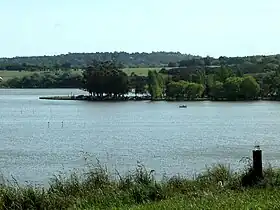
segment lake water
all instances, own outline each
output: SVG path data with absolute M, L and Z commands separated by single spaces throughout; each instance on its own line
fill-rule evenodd
M 139 161 L 150 169 L 155 169 L 158 175 L 174 175 L 178 173 L 186 175 L 191 175 L 215 163 L 228 163 L 234 168 L 244 167 L 243 163 L 239 162 L 242 157 L 249 156 L 255 144 L 260 144 L 263 151 L 265 162 L 269 162 L 274 166 L 280 166 L 280 103 L 276 102 L 186 102 L 188 107 L 184 109 L 177 108 L 181 102 L 98 102 L 38 100 L 40 96 L 79 94 L 83 91 L 70 89 L 30 89 L 14 90 L 0 89 L 0 170 L 8 179 L 12 175 L 21 182 L 26 181 L 45 183 L 55 173 L 62 171 L 67 171 L 85 166 L 85 156 L 95 161 L 97 159 L 111 170 L 117 169 L 121 172 L 134 169 Z

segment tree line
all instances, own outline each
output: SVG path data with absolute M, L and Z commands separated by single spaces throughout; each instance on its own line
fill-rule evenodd
M 265 72 L 265 73 L 246 74 L 239 70 L 234 69 L 229 66 L 223 66 L 212 68 L 207 67 L 183 68 L 174 68 L 162 70 L 160 72 L 154 71 L 149 71 L 148 76 L 139 76 L 134 73 L 128 75 L 121 70 L 121 65 L 114 61 L 99 61 L 95 60 L 88 66 L 84 70 L 82 74 L 78 71 L 62 71 L 35 73 L 29 76 L 25 76 L 21 78 L 14 78 L 0 84 L 3 87 L 18 88 L 80 88 L 89 92 L 92 97 L 97 97 L 101 98 L 105 97 L 116 98 L 124 97 L 130 91 L 134 90 L 136 95 L 148 93 L 152 100 L 194 100 L 200 98 L 207 98 L 211 100 L 253 100 L 261 98 L 267 98 L 275 100 L 280 99 L 280 69 L 279 67 L 274 71 Z
M 84 89 L 90 92 L 90 94 L 99 96 L 104 94 L 111 96 L 122 96 L 127 93 L 132 89 L 134 89 L 136 94 L 141 93 L 149 93 L 152 100 L 194 100 L 200 98 L 207 98 L 211 100 L 253 100 L 261 98 L 267 98 L 276 99 L 280 98 L 280 67 L 275 72 L 259 75 L 244 74 L 240 71 L 234 72 L 230 67 L 222 66 L 214 71 L 207 71 L 207 69 L 200 69 L 193 71 L 185 71 L 185 69 L 176 72 L 168 73 L 168 71 L 164 73 L 160 73 L 156 71 L 149 71 L 148 77 L 138 76 L 133 73 L 129 76 L 122 71 L 112 62 L 95 62 L 95 64 L 87 68 L 87 69 L 84 73 Z
M 184 54 L 177 52 L 160 52 L 144 53 L 110 52 L 98 52 L 94 53 L 71 53 L 52 56 L 36 56 L 24 57 L 4 58 L 0 58 L 0 69 L 5 70 L 24 70 L 29 69 L 33 67 L 45 69 L 55 69 L 56 67 L 71 68 L 77 68 L 82 69 L 86 67 L 91 64 L 92 60 L 95 60 L 104 62 L 109 60 L 113 60 L 124 65 L 124 67 L 158 67 L 166 65 L 170 62 L 179 62 L 180 60 L 191 59 L 197 57 L 189 54 Z
M 51 72 L 35 73 L 21 77 L 16 77 L 3 82 L 0 82 L 0 87 L 3 88 L 78 88 L 82 87 L 83 75 L 78 72 L 65 72 L 60 71 L 56 72 Z
M 0 58 L 0 70 L 19 70 L 26 71 L 39 70 L 43 71 L 47 70 L 70 69 L 84 69 L 91 64 L 92 60 L 95 60 L 103 62 L 110 60 L 120 63 L 125 67 L 167 67 L 171 68 L 178 67 L 209 67 L 230 66 L 234 71 L 239 69 L 245 73 L 257 73 L 277 70 L 280 64 L 280 55 L 272 55 L 266 56 L 262 55 L 239 57 L 229 57 L 221 56 L 218 58 L 208 56 L 204 57 L 176 52 L 127 53 L 128 52 L 97 52 L 95 53 L 71 53 L 52 56 L 36 56 L 24 57 L 4 58 Z

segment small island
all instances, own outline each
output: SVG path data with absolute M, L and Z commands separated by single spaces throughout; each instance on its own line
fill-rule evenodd
M 40 99 L 65 100 L 109 101 L 126 101 L 135 100 L 170 101 L 200 101 L 204 100 L 219 101 L 237 101 L 258 100 L 267 98 L 277 100 L 277 94 L 271 95 L 272 94 L 263 95 L 260 85 L 252 75 L 239 75 L 235 73 L 229 68 L 222 66 L 213 74 L 207 75 L 205 70 L 200 71 L 196 70 L 195 73 L 200 76 L 195 80 L 190 80 L 183 77 L 179 77 L 177 74 L 173 75 L 169 72 L 150 70 L 146 77 L 133 74 L 129 76 L 123 71 L 119 69 L 117 64 L 111 61 L 101 62 L 94 61 L 93 64 L 86 68 L 83 72 L 82 80 L 80 88 L 88 92 L 88 95 L 70 96 L 66 96 L 40 97 Z M 178 72 L 180 76 L 181 71 Z

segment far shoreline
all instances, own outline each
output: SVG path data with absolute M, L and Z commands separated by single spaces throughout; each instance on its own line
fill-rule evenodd
M 67 95 L 63 96 L 40 96 L 39 99 L 42 100 L 72 100 L 79 101 L 100 102 L 116 102 L 137 101 L 144 101 L 157 102 L 161 101 L 172 102 L 199 102 L 203 101 L 216 102 L 249 102 L 270 101 L 280 101 L 280 99 L 270 98 L 261 98 L 249 100 L 230 100 L 226 99 L 214 100 L 210 98 L 205 98 L 185 99 L 177 99 L 179 100 L 173 99 L 152 99 L 148 96 L 142 96 L 144 97 L 138 96 L 128 96 L 120 98 L 94 98 L 87 95 L 78 95 L 80 96 L 71 95 L 65 96 Z

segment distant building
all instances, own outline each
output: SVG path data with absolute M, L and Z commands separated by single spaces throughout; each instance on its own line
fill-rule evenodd
M 0 76 L 0 82 L 4 81 L 3 80 L 2 76 L 1 78 Z

